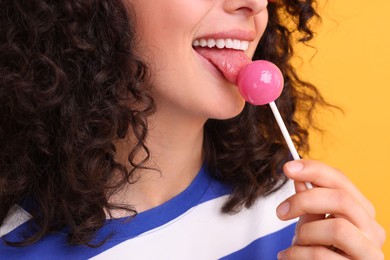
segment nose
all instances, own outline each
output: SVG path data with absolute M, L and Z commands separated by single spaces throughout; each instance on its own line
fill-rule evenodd
M 239 12 L 244 13 L 248 15 L 254 15 L 266 9 L 268 2 L 267 0 L 225 0 L 225 4 L 224 5 L 225 11 L 231 13 L 235 13 Z

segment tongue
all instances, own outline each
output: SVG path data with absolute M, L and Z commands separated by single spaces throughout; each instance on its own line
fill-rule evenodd
M 215 66 L 219 69 L 227 80 L 236 85 L 238 76 L 241 70 L 252 61 L 247 57 L 243 51 L 231 49 L 206 48 L 196 48 L 195 50 L 201 55 L 211 62 Z

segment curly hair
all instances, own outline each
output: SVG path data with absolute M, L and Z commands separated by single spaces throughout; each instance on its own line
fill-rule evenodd
M 148 79 L 148 69 L 134 50 L 137 42 L 134 33 L 134 15 L 121 0 L 64 0 L 60 1 L 42 0 L 1 0 L 0 8 L 0 224 L 13 205 L 27 201 L 34 204 L 30 213 L 33 217 L 32 234 L 21 241 L 6 242 L 18 246 L 33 244 L 46 234 L 68 227 L 68 244 L 98 246 L 90 243 L 97 230 L 104 225 L 106 218 L 105 210 L 124 209 L 136 215 L 134 208 L 111 203 L 107 198 L 132 180 L 134 172 L 144 167 L 149 158 L 149 151 L 145 144 L 148 131 L 147 119 L 155 110 L 155 105 L 143 83 Z M 289 152 L 267 106 L 257 107 L 247 104 L 240 116 L 227 120 L 208 120 L 205 125 L 204 144 L 205 162 L 217 178 L 233 186 L 233 192 L 223 208 L 224 212 L 236 212 L 243 206 L 250 207 L 257 197 L 266 195 L 280 187 L 285 177 L 280 173 L 282 165 L 289 157 Z M 294 140 L 302 152 L 308 151 L 308 126 L 312 123 L 311 115 L 315 104 L 326 104 L 316 88 L 310 84 L 300 80 L 290 62 L 293 52 L 293 31 L 301 32 L 301 41 L 308 42 L 314 35 L 308 24 L 313 17 L 319 17 L 314 8 L 315 0 L 283 0 L 268 4 L 269 23 L 253 59 L 267 59 L 279 66 L 285 77 L 284 92 L 278 100 L 280 111 Z M 116 150 L 115 141 L 126 137 L 129 132 L 135 141 L 128 158 L 132 166 L 130 170 L 115 161 Z M 308 119 L 308 124 L 303 124 L 295 119 L 299 111 Z M 294 24 L 293 28 L 288 28 L 285 17 L 290 17 Z M 119 181 L 112 182 L 113 172 L 120 172 Z M 147 155 L 140 161 L 134 159 L 141 151 Z

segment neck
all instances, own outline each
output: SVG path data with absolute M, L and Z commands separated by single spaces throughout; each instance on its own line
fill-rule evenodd
M 203 127 L 205 120 L 189 120 L 184 116 L 168 114 L 166 117 L 160 111 L 149 118 L 149 127 L 148 138 L 146 144 L 150 152 L 150 159 L 147 163 L 147 166 L 156 170 L 141 170 L 136 173 L 136 183 L 128 185 L 110 199 L 114 202 L 134 206 L 137 212 L 141 212 L 157 206 L 167 201 L 186 189 L 195 177 L 201 166 L 203 159 L 202 155 L 203 137 Z M 125 163 L 128 153 L 126 142 L 118 144 L 119 150 L 118 157 L 121 161 Z M 114 213 L 114 217 L 121 217 L 120 213 Z

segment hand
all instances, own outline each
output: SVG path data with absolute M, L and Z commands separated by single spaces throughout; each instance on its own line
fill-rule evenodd
M 281 203 L 277 209 L 278 218 L 286 221 L 300 216 L 292 246 L 278 254 L 278 259 L 360 259 L 369 260 L 385 259 L 381 249 L 384 243 L 386 235 L 384 230 L 375 220 L 375 210 L 373 206 L 351 182 L 339 171 L 320 162 L 307 160 L 299 160 L 286 163 L 283 170 L 287 176 L 295 181 L 295 188 L 297 193 Z M 303 182 L 311 182 L 315 188 L 307 190 Z

